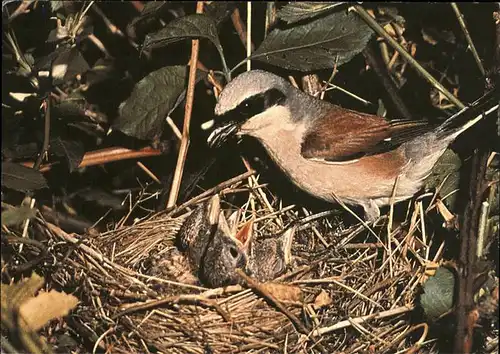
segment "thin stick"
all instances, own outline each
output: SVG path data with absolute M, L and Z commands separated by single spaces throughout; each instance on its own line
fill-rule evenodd
M 86 167 L 124 160 L 144 157 L 157 156 L 162 154 L 162 151 L 148 147 L 139 150 L 135 150 L 119 147 L 112 147 L 99 150 L 87 152 L 84 156 L 78 168 Z M 52 166 L 57 164 L 58 162 L 46 164 L 40 166 L 40 172 L 46 172 L 50 170 Z M 35 162 L 30 161 L 21 163 L 24 166 L 33 168 Z
M 45 101 L 46 107 L 44 119 L 44 137 L 42 149 L 33 167 L 36 171 L 40 168 L 42 161 L 49 148 L 50 132 L 50 106 L 51 108 L 50 99 L 50 94 Z
M 189 142 L 189 131 L 194 95 L 194 90 L 198 58 L 199 46 L 199 40 L 195 38 L 192 42 L 192 46 L 189 73 L 189 79 L 186 97 L 185 112 L 184 118 L 183 133 L 179 153 L 170 193 L 167 205 L 167 208 L 171 208 L 176 204 L 182 178 Z M 197 15 L 203 13 L 203 2 L 198 0 L 196 11 Z
M 477 51 L 475 47 L 465 22 L 464 17 L 460 11 L 456 3 L 452 2 L 451 5 L 457 17 L 460 26 L 466 38 L 469 48 L 470 49 L 475 60 L 482 75 L 485 76 L 485 70 L 482 63 Z
M 170 213 L 176 213 L 184 209 L 189 206 L 194 205 L 199 202 L 203 199 L 209 196 L 220 192 L 226 188 L 247 178 L 256 172 L 252 170 L 244 173 L 238 176 L 232 178 L 206 191 L 184 203 Z
M 363 52 L 364 55 L 368 63 L 375 73 L 388 94 L 397 111 L 400 116 L 406 119 L 413 119 L 410 112 L 399 94 L 398 90 L 387 69 L 387 67 L 385 67 L 379 62 L 381 61 L 376 55 L 374 50 L 372 46 L 368 45 Z
M 250 57 L 252 52 L 251 39 L 252 18 L 252 3 L 251 1 L 247 1 L 247 26 L 246 47 L 246 51 L 247 57 Z M 247 71 L 251 71 L 251 60 L 247 60 Z
M 364 8 L 358 5 L 355 5 L 350 8 L 357 12 L 374 31 L 381 36 L 397 51 L 403 56 L 408 63 L 416 69 L 418 73 L 437 89 L 451 102 L 456 106 L 461 109 L 465 108 L 465 105 L 452 94 L 440 83 L 426 70 L 395 40 L 386 32 Z
M 137 161 L 136 164 L 150 177 L 156 182 L 159 184 L 161 184 L 161 182 L 156 175 L 141 162 L 139 161 Z
M 265 31 L 264 36 L 266 37 L 269 32 L 270 27 L 276 22 L 276 5 L 274 2 L 268 1 L 270 2 L 267 2 L 266 12 L 265 25 Z
M 319 336 L 330 333 L 339 329 L 346 328 L 352 325 L 352 323 L 361 323 L 373 319 L 380 319 L 394 316 L 409 312 L 413 310 L 413 306 L 403 306 L 398 308 L 389 310 L 352 319 L 339 322 L 332 326 L 319 328 L 313 331 L 312 336 Z
M 301 321 L 292 313 L 278 300 L 271 294 L 259 283 L 255 280 L 247 275 L 241 270 L 237 269 L 236 271 L 239 276 L 245 280 L 249 287 L 256 291 L 270 302 L 277 308 L 285 315 L 289 318 L 289 319 L 294 325 L 298 331 L 302 333 L 307 335 L 309 331 L 307 329 Z

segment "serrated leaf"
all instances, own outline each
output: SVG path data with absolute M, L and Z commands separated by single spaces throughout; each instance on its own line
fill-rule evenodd
M 57 56 L 53 61 L 51 67 L 51 73 L 55 83 L 60 83 L 72 79 L 78 75 L 83 73 L 89 70 L 90 68 L 87 62 L 80 52 L 77 48 L 71 48 L 64 51 Z
M 460 180 L 460 173 L 461 161 L 458 155 L 450 149 L 447 149 L 434 166 L 431 173 L 424 182 L 426 189 L 437 188 L 446 180 L 442 186 L 439 193 L 442 197 L 446 196 L 453 191 L 459 188 Z M 448 196 L 444 201 L 447 205 L 453 209 L 456 200 L 457 194 L 455 193 Z
M 36 216 L 36 209 L 31 208 L 26 205 L 24 205 L 18 208 L 16 207 L 9 208 L 2 211 L 1 216 L 1 221 L 2 225 L 10 226 L 19 225 L 27 219 L 30 219 Z
M 150 16 L 157 13 L 163 6 L 167 4 L 167 1 L 150 1 L 145 3 L 143 8 L 141 12 L 141 17 L 146 16 Z
M 47 187 L 47 183 L 44 177 L 40 171 L 29 168 L 16 163 L 8 162 L 2 162 L 2 186 L 16 190 L 20 191 L 33 190 L 39 189 Z
M 83 200 L 93 202 L 102 207 L 111 208 L 115 210 L 123 210 L 125 207 L 122 202 L 123 202 L 123 198 L 120 198 L 102 189 L 98 188 L 85 188 L 85 189 L 77 192 L 76 195 L 83 199 Z
M 85 152 L 83 144 L 81 142 L 77 141 L 64 140 L 59 137 L 51 140 L 50 143 L 50 151 L 57 155 L 65 157 L 68 162 L 70 172 L 73 172 L 79 166 L 83 159 Z
M 332 68 L 336 63 L 338 67 L 347 62 L 353 57 L 364 49 L 373 32 L 367 24 L 355 13 L 342 11 L 325 16 L 305 24 L 283 29 L 277 28 L 272 31 L 252 55 L 250 59 L 266 62 L 290 70 L 308 71 Z
M 229 72 L 226 65 L 222 46 L 219 39 L 217 31 L 217 26 L 215 22 L 211 17 L 204 14 L 194 14 L 182 17 L 173 20 L 163 28 L 155 33 L 146 35 L 143 45 L 141 50 L 151 49 L 164 46 L 171 43 L 184 39 L 191 38 L 204 38 L 210 40 L 215 46 L 219 53 L 226 73 Z
M 153 18 L 159 14 L 161 10 L 168 3 L 165 1 L 149 1 L 145 3 L 143 8 L 139 16 L 133 19 L 128 26 L 134 26 L 138 23 L 145 20 L 149 18 Z
M 453 272 L 446 268 L 441 266 L 436 271 L 435 275 L 426 281 L 423 286 L 424 293 L 420 296 L 420 302 L 425 314 L 429 319 L 433 320 L 437 319 L 451 309 L 453 305 L 453 299 L 455 287 L 455 276 Z
M 345 4 L 345 2 L 290 2 L 278 11 L 277 17 L 289 23 L 293 23 L 320 15 L 335 8 Z
M 164 120 L 171 112 L 174 108 L 179 96 L 186 90 L 187 68 L 184 66 L 167 66 L 150 73 L 136 84 L 131 95 L 120 107 L 119 112 L 119 116 L 114 122 L 113 127 L 127 135 L 135 137 L 139 139 L 151 139 L 161 134 Z
M 217 26 L 223 23 L 231 14 L 238 5 L 238 2 L 228 1 L 213 1 L 206 5 L 204 10 L 206 14 L 212 18 L 215 22 Z
M 202 14 L 193 14 L 187 16 L 181 17 L 173 20 L 160 30 L 154 33 L 146 35 L 142 48 L 144 50 L 160 47 L 187 38 L 205 38 L 210 40 L 217 48 L 222 53 L 222 48 L 218 37 L 216 25 L 213 19 L 206 15 Z

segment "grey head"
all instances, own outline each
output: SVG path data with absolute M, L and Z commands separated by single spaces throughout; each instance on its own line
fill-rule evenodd
M 215 114 L 218 116 L 226 114 L 254 98 L 265 95 L 265 94 L 275 90 L 287 97 L 294 88 L 284 79 L 272 73 L 261 70 L 250 70 L 239 75 L 227 84 L 222 92 L 220 93 L 218 101 L 215 107 Z
M 236 272 L 237 268 L 245 269 L 247 262 L 247 258 L 242 243 L 235 238 L 231 233 L 223 212 L 220 209 L 220 200 L 218 196 L 215 196 L 194 210 L 187 218 L 179 231 L 178 238 L 179 248 L 186 254 L 193 271 L 195 272 L 202 284 L 211 287 L 219 287 L 238 283 L 239 279 Z
M 231 136 L 238 132 L 241 125 L 255 116 L 264 114 L 275 106 L 283 106 L 290 112 L 289 116 L 293 121 L 312 120 L 319 116 L 329 108 L 330 104 L 310 96 L 291 85 L 288 81 L 277 75 L 261 70 L 252 70 L 241 74 L 228 83 L 221 93 L 215 108 L 215 114 L 220 117 L 216 120 L 216 126 L 208 139 L 208 145 L 213 146 L 219 146 Z M 276 117 L 278 125 L 280 117 Z
M 209 146 L 219 146 L 231 136 L 238 132 L 241 125 L 253 117 L 260 114 L 277 105 L 288 106 L 290 102 L 295 102 L 294 97 L 302 93 L 285 80 L 274 74 L 260 70 L 252 70 L 241 74 L 228 83 L 219 96 L 218 102 L 215 107 L 215 114 L 219 116 L 216 120 L 216 126 L 208 139 Z

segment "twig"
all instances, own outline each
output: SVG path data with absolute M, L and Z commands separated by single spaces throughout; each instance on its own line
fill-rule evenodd
M 49 148 L 50 132 L 50 109 L 51 105 L 50 100 L 50 94 L 46 99 L 45 103 L 46 107 L 44 119 L 44 138 L 41 152 L 36 161 L 33 167 L 34 169 L 38 170 L 40 167 L 43 159 L 47 152 Z
M 241 278 L 247 283 L 249 287 L 256 291 L 262 296 L 268 300 L 271 304 L 280 310 L 283 314 L 287 316 L 292 323 L 293 323 L 297 330 L 303 334 L 307 335 L 309 332 L 303 323 L 292 313 L 278 300 L 271 294 L 259 283 L 244 273 L 241 269 L 237 269 L 236 271 Z
M 33 0 L 24 0 L 17 8 L 9 17 L 7 21 L 7 24 L 9 24 L 16 18 L 20 15 L 24 14 L 29 13 L 30 10 L 28 10 L 29 6 L 35 1 Z
M 232 178 L 210 189 L 191 199 L 185 203 L 181 205 L 172 211 L 171 214 L 176 213 L 192 205 L 196 204 L 205 198 L 216 193 L 218 193 L 230 186 L 247 178 L 256 172 L 252 170 L 244 173 L 238 176 Z
M 363 52 L 364 55 L 368 63 L 375 73 L 381 82 L 387 92 L 395 107 L 399 116 L 408 119 L 412 119 L 411 114 L 403 101 L 400 96 L 396 87 L 387 70 L 387 67 L 383 65 L 380 65 L 380 61 L 376 56 L 372 46 L 368 45 Z
M 194 88 L 196 80 L 196 75 L 199 47 L 199 40 L 197 39 L 192 40 L 192 45 L 189 72 L 189 79 L 186 97 L 185 111 L 183 129 L 183 134 L 179 151 L 178 158 L 167 205 L 167 209 L 172 207 L 176 204 L 182 178 L 187 152 L 189 145 L 189 131 L 194 95 Z M 197 15 L 203 13 L 203 2 L 198 0 L 196 11 Z
M 97 5 L 98 4 L 94 4 L 92 8 L 95 13 L 102 18 L 106 26 L 112 34 L 115 34 L 120 36 L 121 37 L 125 37 L 124 33 L 115 25 L 112 22 Z
M 469 312 L 473 309 L 474 301 L 473 285 L 475 276 L 474 267 L 476 263 L 476 257 L 477 237 L 482 199 L 484 180 L 488 155 L 487 153 L 475 151 L 473 162 L 473 169 L 471 175 L 471 182 L 469 192 L 469 202 L 466 207 L 463 222 L 460 226 L 460 236 L 461 240 L 460 251 L 458 262 L 459 279 L 458 284 L 459 289 L 458 293 L 456 309 L 457 322 L 454 343 L 454 352 L 461 353 L 470 353 L 473 339 L 469 334 L 469 327 L 468 320 Z
M 108 334 L 114 333 L 115 329 L 115 327 L 110 327 L 98 338 L 93 347 L 92 354 L 95 354 L 97 351 L 98 347 L 100 347 L 100 344 Z
M 448 100 L 461 109 L 465 108 L 465 105 L 452 94 L 440 83 L 426 70 L 395 40 L 386 32 L 364 8 L 359 5 L 355 5 L 350 9 L 354 9 L 372 29 L 386 40 L 396 50 L 404 57 L 409 64 L 415 68 L 417 72 L 445 96 Z
M 231 19 L 234 27 L 243 45 L 247 48 L 247 38 L 248 40 L 247 33 L 247 29 L 244 23 L 241 18 L 240 13 L 238 8 L 235 8 L 232 14 L 231 15 Z M 254 44 L 250 41 L 251 50 L 253 51 L 255 48 L 254 49 Z
M 209 307 L 215 308 L 217 311 L 226 322 L 231 322 L 231 318 L 229 314 L 223 310 L 217 302 L 202 295 L 197 295 L 183 294 L 185 295 L 171 296 L 158 300 L 149 301 L 145 303 L 129 307 L 122 311 L 110 317 L 113 320 L 128 314 L 139 311 L 143 311 L 163 306 L 169 304 L 173 304 L 186 302 L 195 304 L 196 305 L 203 305 Z
M 271 27 L 272 26 L 273 26 L 276 21 L 276 6 L 275 2 L 270 1 L 268 2 L 267 3 L 266 11 L 265 26 L 265 31 L 264 36 L 267 36 Z
M 376 319 L 380 319 L 394 316 L 409 312 L 413 310 L 413 306 L 404 306 L 389 310 L 352 319 L 339 322 L 334 325 L 327 327 L 322 327 L 317 329 L 313 331 L 312 336 L 319 336 L 333 332 L 339 329 L 347 328 L 353 324 L 351 323 L 361 323 L 369 320 Z
M 251 39 L 252 23 L 252 3 L 251 1 L 247 1 L 247 26 L 246 47 L 246 53 L 247 57 L 250 57 L 252 52 L 252 43 Z M 251 60 L 247 60 L 247 71 L 251 71 Z
M 477 51 L 475 47 L 465 22 L 464 17 L 460 11 L 456 3 L 452 2 L 451 5 L 457 17 L 460 26 L 466 38 L 469 47 L 475 60 L 482 75 L 485 76 L 485 70 L 482 63 Z
M 10 235 L 6 235 L 1 238 L 6 237 L 5 238 L 9 244 L 18 244 L 22 245 L 24 244 L 36 247 L 41 253 L 35 258 L 25 263 L 19 265 L 15 265 L 9 266 L 9 270 L 17 273 L 21 273 L 26 271 L 34 267 L 42 261 L 48 256 L 48 249 L 44 244 L 39 241 L 32 239 Z
M 139 167 L 140 168 L 150 177 L 156 182 L 159 184 L 161 184 L 161 182 L 156 175 L 141 162 L 139 161 L 136 162 L 136 163 Z
M 79 168 L 103 164 L 122 160 L 161 155 L 163 152 L 159 150 L 148 147 L 139 150 L 135 150 L 119 147 L 112 147 L 86 153 L 83 158 L 82 161 L 78 167 Z M 53 162 L 55 163 L 45 164 L 40 166 L 40 172 L 48 172 L 54 164 L 55 165 L 59 162 Z M 25 162 L 20 165 L 33 168 L 34 164 L 33 162 Z

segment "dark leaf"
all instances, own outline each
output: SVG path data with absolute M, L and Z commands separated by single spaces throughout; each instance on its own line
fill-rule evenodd
M 155 33 L 147 35 L 143 44 L 142 50 L 145 50 L 160 47 L 187 38 L 205 38 L 211 41 L 217 49 L 224 64 L 223 49 L 219 40 L 216 23 L 212 18 L 204 14 L 193 14 L 176 19 L 170 22 L 167 26 Z
M 58 137 L 50 141 L 50 151 L 56 155 L 61 156 L 66 158 L 68 162 L 70 172 L 73 172 L 79 166 L 82 161 L 85 151 L 82 143 L 78 141 L 74 141 L 64 140 Z
M 62 83 L 63 82 L 72 79 L 78 75 L 83 73 L 90 69 L 89 65 L 80 52 L 76 47 L 63 51 L 52 63 L 51 72 L 54 80 L 54 84 Z
M 217 26 L 223 23 L 231 14 L 237 6 L 239 2 L 227 1 L 213 1 L 204 7 L 205 13 L 212 18 L 215 22 Z
M 16 190 L 20 191 L 33 190 L 39 189 L 47 187 L 47 183 L 44 177 L 40 171 L 29 168 L 16 163 L 8 162 L 2 162 L 2 186 Z
M 161 12 L 162 8 L 166 7 L 167 3 L 167 1 L 149 1 L 145 3 L 143 8 L 139 16 L 135 18 L 130 22 L 129 26 L 134 26 L 138 23 L 147 19 L 152 18 L 156 16 Z
M 456 193 L 449 194 L 453 191 L 459 188 L 460 178 L 460 173 L 461 161 L 458 155 L 448 148 L 443 155 L 439 159 L 433 168 L 431 173 L 427 178 L 424 183 L 427 189 L 437 188 L 441 186 L 439 193 L 441 197 L 449 196 L 444 201 L 453 211 L 457 195 Z
M 24 144 L 11 144 L 8 146 L 3 146 L 5 140 L 2 140 L 2 153 L 6 158 L 13 159 L 19 159 L 32 158 L 36 156 L 40 149 L 39 145 L 37 143 L 33 142 L 28 143 Z
M 16 207 L 9 208 L 5 210 L 2 210 L 1 217 L 1 221 L 2 225 L 11 226 L 19 225 L 20 224 L 27 219 L 32 219 L 36 214 L 36 209 L 31 208 L 26 205 L 24 205 L 18 208 Z
M 115 210 L 121 210 L 126 207 L 122 204 L 123 200 L 120 198 L 108 192 L 98 188 L 86 188 L 86 189 L 79 191 L 75 194 L 79 197 L 88 202 L 94 202 L 103 207 L 107 207 L 111 208 Z
M 337 66 L 349 61 L 354 56 L 364 49 L 373 32 L 355 12 L 343 12 L 334 13 L 311 22 L 285 29 L 276 28 L 268 35 L 256 51 L 252 54 L 251 58 L 257 60 L 265 62 L 291 70 L 309 71 L 332 68 L 336 62 Z
M 346 2 L 290 2 L 278 11 L 277 17 L 289 23 L 293 23 L 314 17 L 324 13 L 342 5 Z
M 134 88 L 131 95 L 120 107 L 119 112 L 119 116 L 114 122 L 113 127 L 127 135 L 141 139 L 152 139 L 161 134 L 164 120 L 174 109 L 179 96 L 186 90 L 187 70 L 186 66 L 168 66 L 152 72 L 137 83 Z
M 50 5 L 52 12 L 55 12 L 59 10 L 63 7 L 63 1 L 50 1 Z
M 85 75 L 86 83 L 90 86 L 94 85 L 101 82 L 114 77 L 119 77 L 120 73 L 116 67 L 116 63 L 113 59 L 105 58 L 99 58 L 95 63 L 92 69 L 88 70 Z
M 145 3 L 143 8 L 141 12 L 141 17 L 146 16 L 150 16 L 156 14 L 160 9 L 166 5 L 167 5 L 167 1 L 151 1 Z
M 446 268 L 441 266 L 436 271 L 435 275 L 426 281 L 423 286 L 424 293 L 420 296 L 420 302 L 425 314 L 429 319 L 433 320 L 437 319 L 451 309 L 453 305 L 453 300 L 455 285 L 455 276 L 453 272 Z

